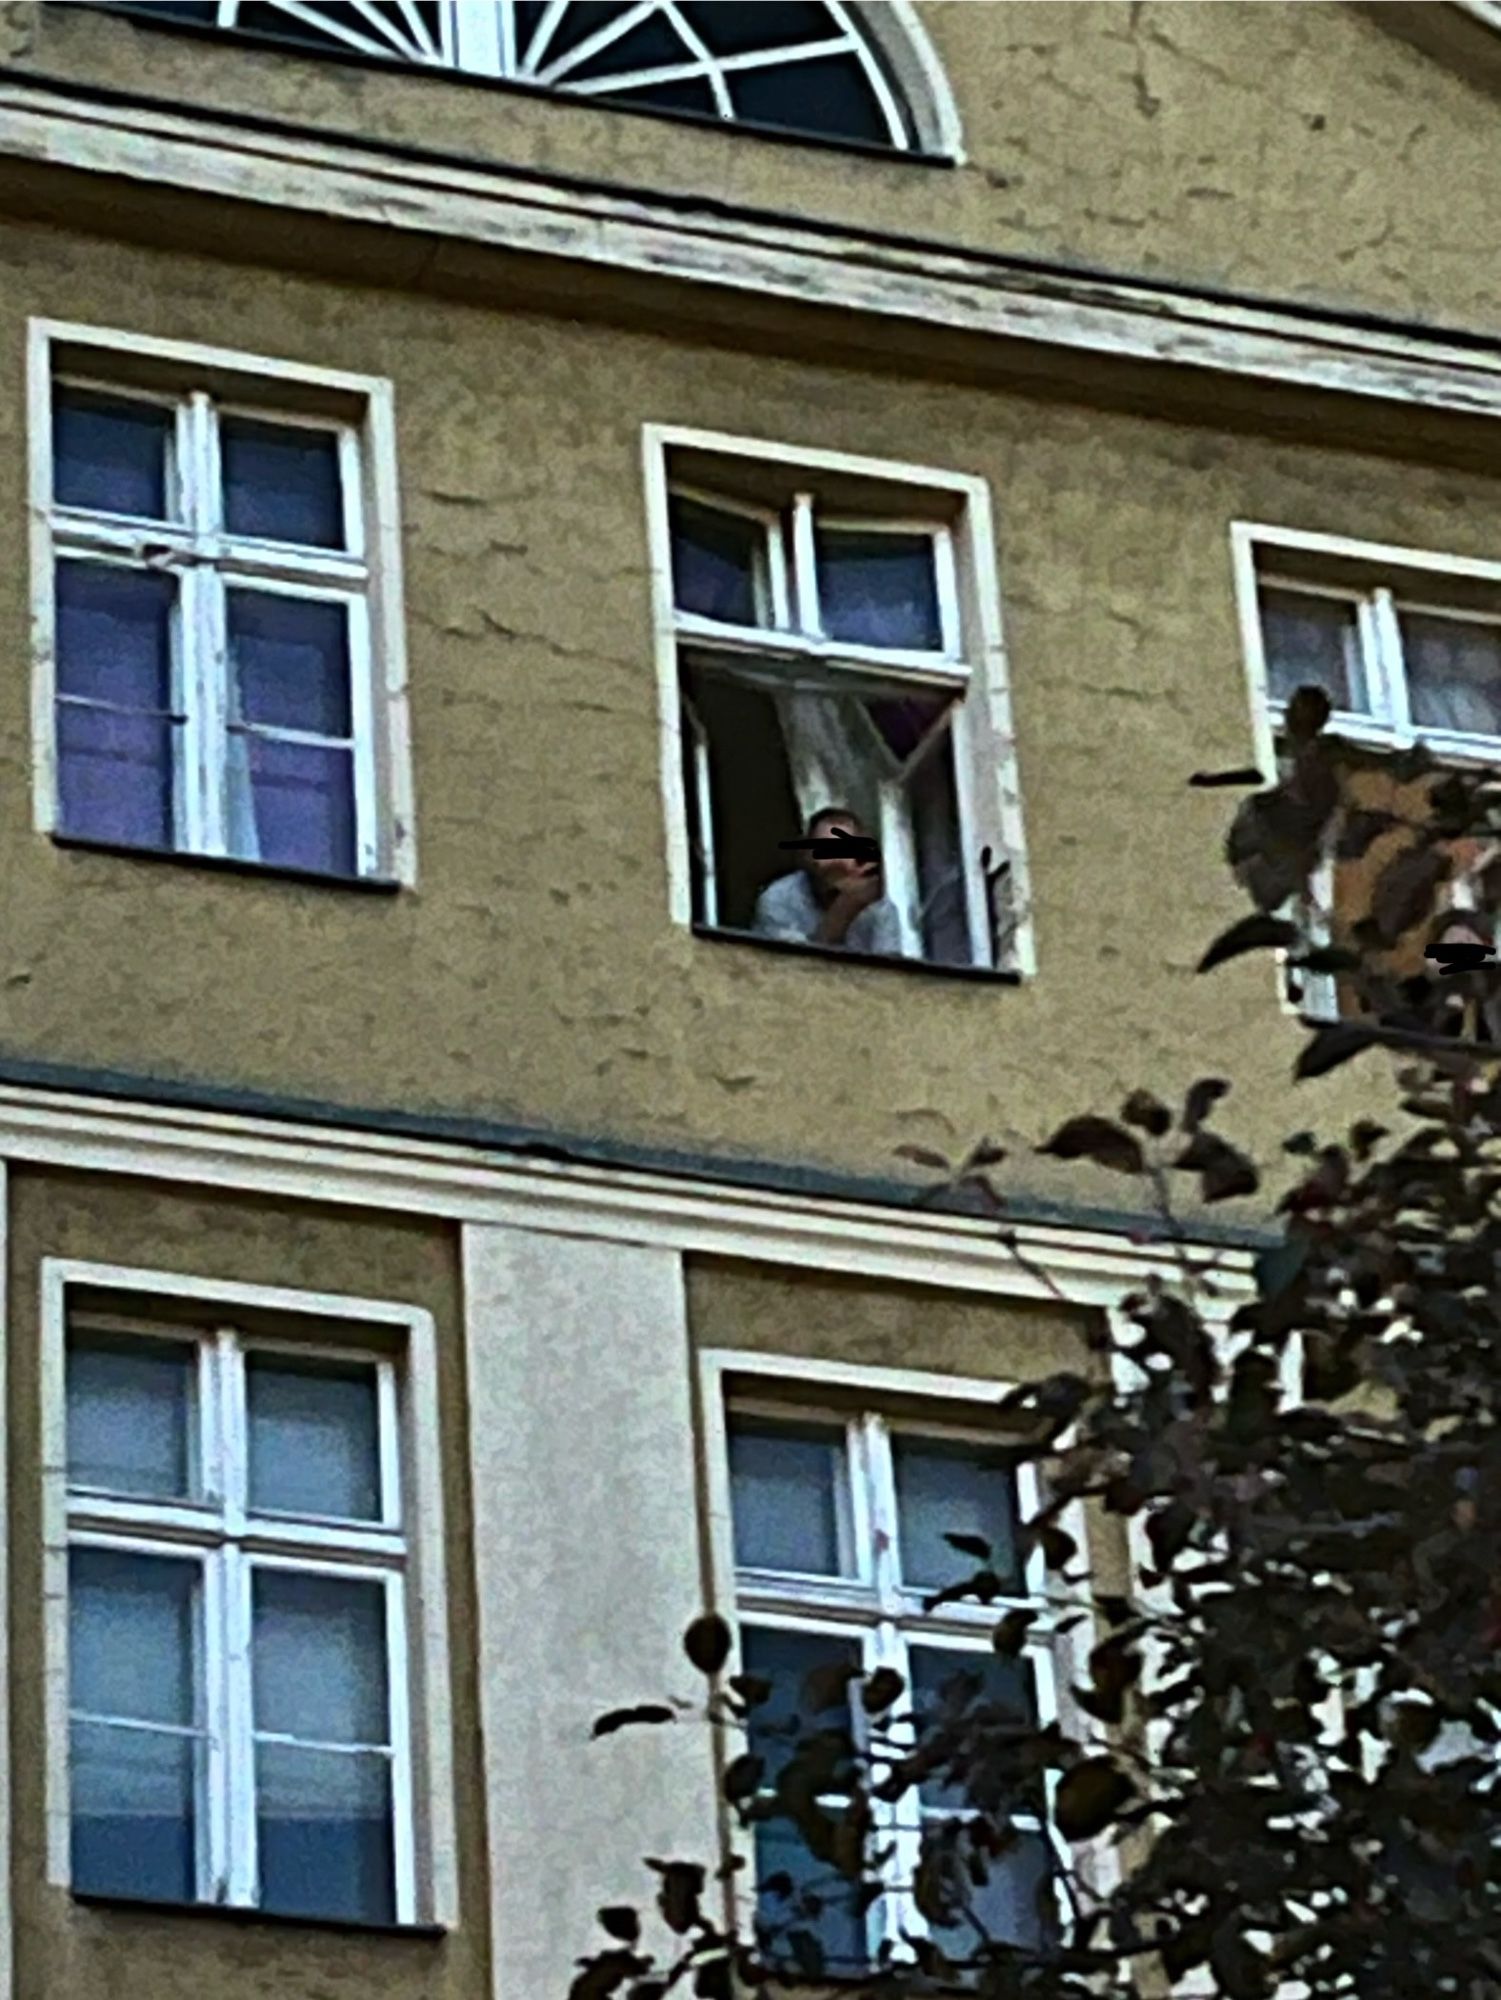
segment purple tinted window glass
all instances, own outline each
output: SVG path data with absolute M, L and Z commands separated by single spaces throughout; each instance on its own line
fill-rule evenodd
M 330 432 L 225 417 L 220 428 L 226 526 L 230 533 L 326 548 L 345 547 L 337 437 Z
M 59 390 L 53 406 L 54 492 L 60 505 L 161 520 L 167 518 L 167 448 L 174 416 L 169 410 L 73 390 Z
M 356 874 L 355 827 L 352 754 L 349 749 L 287 742 L 251 736 L 247 740 L 250 791 L 256 842 L 255 858 L 269 864 L 344 875 Z
M 171 611 L 176 589 L 174 579 L 158 573 L 66 559 L 57 563 L 55 590 L 58 689 L 62 692 L 142 710 L 165 710 L 171 706 Z
M 237 720 L 329 736 L 348 736 L 351 726 L 347 611 L 341 603 L 235 590 L 229 593 L 228 620 Z
M 171 724 L 158 719 L 63 703 L 58 708 L 60 827 L 65 834 L 104 842 L 169 850 L 173 847 Z

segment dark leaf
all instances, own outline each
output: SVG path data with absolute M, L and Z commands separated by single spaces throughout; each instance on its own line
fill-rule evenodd
M 598 1912 L 598 1920 L 603 1928 L 614 1938 L 628 1944 L 635 1944 L 640 1936 L 640 1920 L 636 1909 L 625 1905 L 602 1907 Z
M 1196 968 L 1197 972 L 1204 973 L 1236 957 L 1255 950 L 1293 947 L 1304 935 L 1297 924 L 1265 913 L 1259 913 L 1240 920 L 1216 938 L 1203 955 Z
M 704 1889 L 706 1877 L 704 1868 L 700 1864 L 678 1861 L 655 1864 L 662 1878 L 658 1899 L 658 1906 L 666 1923 L 676 1934 L 683 1935 L 700 1920 L 699 1899 Z
M 826 1963 L 824 1947 L 814 1932 L 802 1927 L 789 1929 L 786 1935 L 786 1943 L 801 1973 L 810 1981 L 820 1980 L 824 1976 Z
M 1254 1165 L 1247 1156 L 1213 1134 L 1200 1130 L 1193 1135 L 1189 1145 L 1173 1164 L 1175 1168 L 1198 1172 L 1203 1201 L 1209 1203 L 1254 1193 L 1259 1185 L 1259 1176 Z
M 1006 1149 L 985 1139 L 975 1147 L 964 1162 L 963 1171 L 968 1172 L 1002 1163 L 1008 1156 Z
M 983 1538 L 969 1534 L 945 1532 L 942 1538 L 959 1552 L 973 1557 L 982 1564 L 989 1564 L 992 1554 L 992 1545 Z
M 1379 941 L 1391 946 L 1417 924 L 1434 915 L 1437 888 L 1451 873 L 1451 860 L 1438 847 L 1414 843 L 1395 856 L 1380 873 L 1371 896 L 1370 913 Z
M 1341 1023 L 1317 1029 L 1299 1056 L 1294 1068 L 1294 1076 L 1304 1080 L 1328 1073 L 1379 1041 L 1379 1033 L 1375 1028 L 1358 1023 Z
M 1263 773 L 1256 767 L 1247 766 L 1219 772 L 1194 772 L 1187 781 L 1190 787 L 1200 788 L 1243 786 L 1260 786 L 1266 783 Z
M 1138 1088 L 1129 1095 L 1122 1107 L 1121 1116 L 1125 1123 L 1147 1131 L 1150 1135 L 1160 1137 L 1171 1128 L 1171 1114 L 1167 1107 L 1148 1091 Z
M 1332 705 L 1326 692 L 1317 686 L 1303 685 L 1296 690 L 1287 705 L 1284 722 L 1284 732 L 1289 742 L 1296 745 L 1306 744 L 1323 730 L 1332 712 Z
M 1058 1787 L 1055 1803 L 1055 1819 L 1060 1832 L 1067 1840 L 1084 1840 L 1092 1838 L 1111 1824 L 1121 1807 L 1135 1795 L 1134 1783 L 1107 1757 L 1092 1757 L 1076 1765 L 1065 1774 Z
M 1020 1654 L 1025 1644 L 1027 1631 L 1039 1615 L 1035 1609 L 1019 1608 L 1007 1612 L 995 1626 L 992 1633 L 992 1646 L 996 1653 L 1004 1657 L 1014 1657 Z
M 773 1687 L 771 1680 L 763 1675 L 740 1673 L 729 1677 L 728 1686 L 744 1703 L 748 1710 L 763 1705 L 771 1698 Z
M 1121 1127 L 1102 1117 L 1087 1114 L 1069 1120 L 1057 1130 L 1049 1141 L 1037 1149 L 1039 1153 L 1063 1159 L 1087 1158 L 1105 1167 L 1128 1174 L 1140 1174 L 1144 1169 L 1144 1158 L 1139 1142 Z
M 861 1702 L 867 1713 L 874 1715 L 888 1711 L 905 1691 L 906 1683 L 900 1672 L 888 1667 L 879 1667 L 867 1679 L 861 1689 Z
M 715 1675 L 724 1665 L 731 1651 L 732 1635 L 728 1623 L 716 1613 L 708 1613 L 694 1620 L 687 1629 L 683 1641 L 684 1650 L 690 1662 L 704 1675 Z
M 611 1734 L 623 1727 L 636 1724 L 660 1724 L 676 1720 L 674 1710 L 659 1704 L 644 1704 L 609 1712 L 595 1721 L 591 1734 L 596 1738 Z
M 726 1768 L 723 1783 L 724 1794 L 727 1800 L 734 1802 L 754 1795 L 760 1787 L 765 1770 L 765 1759 L 758 1755 L 747 1753 L 735 1757 Z
M 952 1163 L 947 1157 L 931 1149 L 913 1144 L 902 1144 L 895 1149 L 895 1155 L 920 1165 L 938 1170 L 949 1171 Z
M 1197 1080 L 1187 1091 L 1180 1123 L 1181 1129 L 1188 1133 L 1196 1132 L 1217 1102 L 1229 1093 L 1230 1085 L 1224 1079 L 1210 1077 Z
M 701 1962 L 695 1969 L 693 1990 L 698 2000 L 732 2000 L 734 1989 L 731 1961 L 728 1954 L 724 1954 Z
M 833 1661 L 814 1668 L 806 1675 L 802 1689 L 802 1704 L 810 1714 L 816 1715 L 840 1708 L 845 1702 L 848 1684 L 863 1671 L 858 1664 L 844 1661 Z
M 1335 848 L 1335 855 L 1338 860 L 1360 860 L 1377 838 L 1402 824 L 1399 816 L 1389 811 L 1356 809 L 1347 811 L 1343 817 Z
M 1196 1516 L 1192 1507 L 1185 1501 L 1172 1501 L 1148 1520 L 1146 1528 L 1154 1559 L 1159 1569 L 1165 1571 L 1170 1567 L 1172 1560 L 1186 1545 L 1195 1524 Z

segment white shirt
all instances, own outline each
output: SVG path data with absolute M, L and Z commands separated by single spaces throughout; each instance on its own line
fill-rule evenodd
M 800 869 L 771 883 L 758 897 L 752 927 L 756 935 L 802 942 L 827 942 L 816 937 L 824 913 L 813 892 L 806 870 Z M 857 914 L 841 942 L 844 948 L 863 953 L 904 955 L 898 914 L 893 903 L 884 896 Z

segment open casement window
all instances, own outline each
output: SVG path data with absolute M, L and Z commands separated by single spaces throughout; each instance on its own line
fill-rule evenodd
M 316 415 L 306 383 L 254 382 L 252 361 L 223 387 L 214 368 L 154 366 L 148 387 L 124 364 L 114 380 L 109 352 L 42 343 L 48 416 L 34 443 L 38 516 L 40 815 L 45 829 L 71 842 L 216 857 L 341 879 L 411 879 L 402 857 L 410 840 L 409 814 L 399 811 L 406 728 L 392 601 L 388 524 L 366 423 L 347 391 Z
M 400 1457 L 398 1360 L 364 1350 L 279 1341 L 226 1326 L 166 1323 L 99 1308 L 69 1312 L 66 1355 L 67 1669 L 72 1887 L 80 1892 L 182 1903 L 203 1902 L 384 1925 L 415 1920 L 412 1732 L 408 1713 L 407 1554 Z
M 1381 875 L 1428 817 L 1433 776 L 1406 778 L 1390 766 L 1394 754 L 1422 742 L 1450 767 L 1501 766 L 1501 565 L 1363 547 L 1329 537 L 1249 530 L 1243 585 L 1255 608 L 1247 627 L 1252 674 L 1269 736 L 1279 757 L 1286 704 L 1301 685 L 1321 687 L 1334 707 L 1327 733 L 1342 739 L 1342 801 L 1309 902 L 1298 914 L 1314 944 L 1348 945 L 1353 927 L 1371 914 L 1373 890 Z M 1370 961 L 1381 974 L 1398 981 L 1423 971 L 1429 924 L 1445 907 L 1484 907 L 1494 853 L 1476 841 L 1453 842 L 1450 875 L 1436 890 L 1432 912 Z M 1343 976 L 1289 973 L 1289 997 L 1312 1017 L 1327 1019 L 1361 1010 L 1353 984 Z M 1396 822 L 1359 853 L 1342 854 L 1340 838 L 1353 813 L 1392 813 Z
M 1015 830 L 1007 841 L 993 796 L 1002 752 L 976 655 L 981 649 L 959 576 L 963 515 L 865 502 L 847 481 L 836 499 L 788 472 L 781 505 L 674 476 L 668 490 L 673 620 L 694 921 L 715 929 L 752 932 L 762 891 L 801 866 L 801 855 L 781 844 L 801 837 L 810 814 L 826 805 L 850 808 L 879 843 L 891 934 L 900 956 L 940 964 L 1016 970 L 1020 891 Z
M 1022 1557 L 1017 1525 L 1036 1505 L 1028 1467 L 1019 1486 L 991 1431 L 816 1400 L 796 1402 L 731 1384 L 726 1420 L 740 1670 L 772 1678 L 777 1693 L 753 1718 L 749 1748 L 765 1756 L 767 1789 L 790 1750 L 774 1729 L 798 1712 L 805 1727 L 860 1728 L 859 1702 L 816 1718 L 797 1708 L 802 1681 L 811 1668 L 845 1659 L 868 1673 L 889 1666 L 908 1683 L 896 1713 L 922 1716 L 944 1697 L 978 1699 L 1015 1713 L 1019 1731 L 1057 1716 L 1060 1691 L 1055 1612 L 1048 1606 L 1040 1554 Z M 976 1934 L 965 1922 L 938 1931 L 919 1914 L 911 1893 L 925 1821 L 963 1817 L 963 1794 L 935 1779 L 883 1807 L 874 1846 L 895 1848 L 884 1879 L 888 1890 L 863 1917 L 853 1906 L 849 1889 L 810 1856 L 785 1820 L 759 1825 L 754 1861 L 762 1918 L 773 1929 L 786 1902 L 764 1885 L 784 1873 L 827 1894 L 816 1929 L 830 1972 L 856 1972 L 872 1964 L 884 1939 L 904 1954 L 901 1932 L 928 1937 L 956 1957 L 973 1949 Z M 989 1884 L 975 1892 L 975 1913 L 994 1937 L 1037 1945 L 1056 1932 L 1062 1913 L 1046 1795 L 1015 1801 L 1013 1845 L 992 1864 Z M 927 1614 L 924 1597 L 972 1575 L 977 1565 L 943 1539 L 949 1533 L 975 1534 L 990 1542 L 1007 1594 L 991 1606 L 954 1602 Z M 999 1657 L 990 1643 L 996 1619 L 1013 1604 L 1039 1611 L 1017 1659 Z

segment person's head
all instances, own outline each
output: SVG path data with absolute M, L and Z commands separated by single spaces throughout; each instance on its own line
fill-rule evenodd
M 868 865 L 848 855 L 832 856 L 808 851 L 805 864 L 815 890 L 824 898 L 831 896 L 849 879 Z M 813 813 L 808 820 L 804 834 L 810 839 L 824 839 L 839 832 L 856 837 L 867 837 L 865 828 L 859 817 L 850 809 L 838 806 L 826 806 Z
M 1477 945 L 1489 950 L 1494 947 L 1494 931 L 1489 919 L 1481 912 L 1474 910 L 1449 910 L 1434 925 L 1430 940 L 1430 948 L 1450 944 Z

